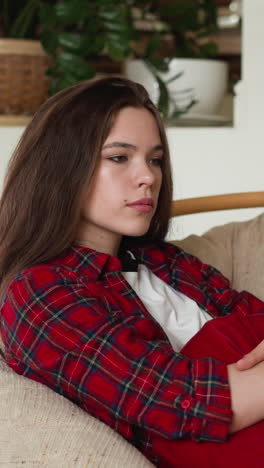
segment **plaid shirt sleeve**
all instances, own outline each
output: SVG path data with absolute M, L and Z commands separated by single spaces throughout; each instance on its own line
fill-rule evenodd
M 2 334 L 6 349 L 6 357 L 10 366 L 17 372 L 47 385 L 57 392 L 69 398 L 91 414 L 99 418 L 130 440 L 134 438 L 133 428 L 137 427 L 144 431 L 172 439 L 188 437 L 198 441 L 205 440 L 222 441 L 226 439 L 232 415 L 231 404 L 226 365 L 212 359 L 201 359 L 191 360 L 174 352 L 164 339 L 157 339 L 156 323 L 148 318 L 137 317 L 133 314 L 127 314 L 125 319 L 110 302 L 106 303 L 103 292 L 96 281 L 85 287 L 77 278 L 62 278 L 54 267 L 42 266 L 33 268 L 17 279 L 10 285 L 2 311 Z
M 171 281 L 175 288 L 193 299 L 202 307 L 211 313 L 212 317 L 224 316 L 236 311 L 241 311 L 247 315 L 253 313 L 264 313 L 264 302 L 252 294 L 246 291 L 237 291 L 231 288 L 229 280 L 223 276 L 221 272 L 212 266 L 203 263 L 196 257 L 169 243 L 164 243 L 164 263 L 169 264 Z M 154 247 L 153 253 L 156 251 Z M 150 255 L 153 255 L 150 250 Z M 167 277 L 164 277 L 165 282 Z

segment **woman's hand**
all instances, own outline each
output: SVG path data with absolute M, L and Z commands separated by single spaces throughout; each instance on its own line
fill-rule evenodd
M 262 362 L 252 366 L 252 367 L 241 372 L 238 369 L 236 364 L 232 364 L 227 366 L 231 395 L 233 415 L 232 421 L 229 430 L 231 434 L 254 424 L 264 419 L 264 361 L 262 358 Z M 264 345 L 262 341 L 262 351 Z
M 238 361 L 237 361 L 236 365 L 237 369 L 241 371 L 249 369 L 253 367 L 257 364 L 264 360 L 264 340 L 262 341 L 261 341 L 257 347 L 256 347 L 250 352 L 244 356 L 243 357 L 243 358 Z

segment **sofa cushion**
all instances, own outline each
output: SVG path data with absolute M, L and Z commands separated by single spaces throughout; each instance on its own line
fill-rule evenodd
M 0 356 L 0 441 L 1 465 L 6 468 L 17 467 L 33 468 L 40 466 L 51 468 L 65 467 L 92 468 L 133 468 L 137 467 L 148 468 L 153 466 L 142 454 L 112 429 L 88 414 L 70 401 L 41 384 L 14 373 Z

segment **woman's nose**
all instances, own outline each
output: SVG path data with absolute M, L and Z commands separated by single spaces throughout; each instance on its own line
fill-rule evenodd
M 139 166 L 137 174 L 136 179 L 138 184 L 141 185 L 152 185 L 155 181 L 155 175 L 152 170 L 150 166 L 146 163 Z

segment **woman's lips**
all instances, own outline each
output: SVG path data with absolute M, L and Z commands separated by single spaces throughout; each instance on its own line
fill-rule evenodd
M 151 212 L 153 209 L 154 204 L 152 199 L 148 198 L 143 198 L 145 199 L 141 199 L 127 205 L 128 206 L 140 212 Z

